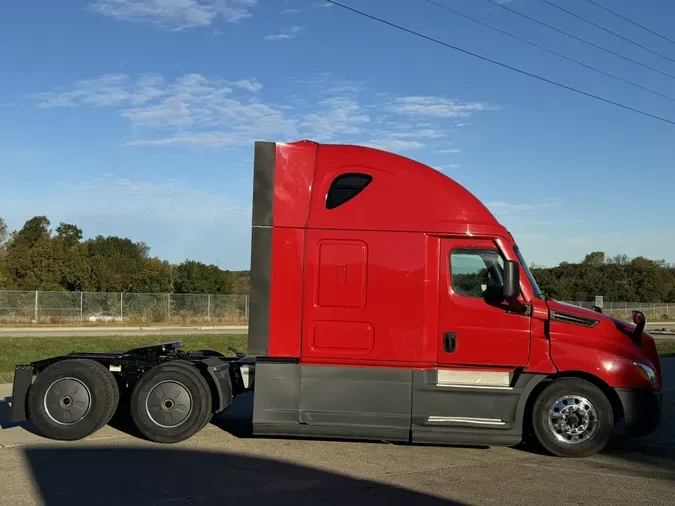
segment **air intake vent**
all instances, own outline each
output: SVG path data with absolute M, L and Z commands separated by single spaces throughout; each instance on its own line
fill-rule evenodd
M 551 320 L 554 321 L 579 325 L 587 327 L 594 327 L 599 324 L 599 320 L 594 319 L 571 314 L 569 313 L 557 311 L 551 311 L 550 314 Z

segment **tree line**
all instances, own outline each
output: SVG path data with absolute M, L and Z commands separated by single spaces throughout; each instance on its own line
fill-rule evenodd
M 641 256 L 630 259 L 624 254 L 608 258 L 604 252 L 593 252 L 586 255 L 583 261 L 579 263 L 564 262 L 553 268 L 530 268 L 544 295 L 554 299 L 568 301 L 592 301 L 596 295 L 602 295 L 606 301 L 621 302 L 638 302 L 675 303 L 675 267 L 662 260 L 651 260 Z
M 9 232 L 5 221 L 0 218 L 0 290 L 85 291 L 90 292 L 182 293 L 241 294 L 248 293 L 248 273 L 225 270 L 193 260 L 187 260 L 179 264 L 173 264 L 150 255 L 150 249 L 145 243 L 115 236 L 97 236 L 83 241 L 83 231 L 74 224 L 60 223 L 53 231 L 49 219 L 45 216 L 37 216 L 27 220 L 20 230 Z
M 249 271 L 230 271 L 189 259 L 177 265 L 150 256 L 150 249 L 145 243 L 115 236 L 98 236 L 83 241 L 83 231 L 74 224 L 60 223 L 53 231 L 48 217 L 37 216 L 27 220 L 21 229 L 10 233 L 4 221 L 0 217 L 0 290 L 47 290 L 100 292 L 249 294 Z M 531 270 L 543 293 L 550 298 L 571 301 L 592 301 L 596 295 L 603 295 L 606 301 L 625 302 L 652 302 L 675 303 L 675 267 L 662 260 L 651 260 L 641 256 L 630 259 L 625 255 L 607 257 L 604 252 L 591 252 L 579 263 L 563 262 L 557 266 L 548 268 L 532 266 Z

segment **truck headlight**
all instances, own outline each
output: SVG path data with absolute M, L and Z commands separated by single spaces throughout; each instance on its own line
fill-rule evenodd
M 633 363 L 641 377 L 642 377 L 647 381 L 653 386 L 655 386 L 657 381 L 656 374 L 654 370 L 650 367 L 644 364 L 637 362 Z

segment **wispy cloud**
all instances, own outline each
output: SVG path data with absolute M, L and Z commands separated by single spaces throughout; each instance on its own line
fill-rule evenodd
M 408 103 L 407 98 L 388 94 L 370 95 L 365 84 L 346 80 L 327 73 L 308 79 L 289 80 L 297 92 L 280 102 L 266 100 L 263 84 L 255 78 L 227 79 L 196 74 L 188 74 L 169 80 L 157 73 L 133 76 L 122 74 L 109 74 L 76 82 L 67 87 L 35 94 L 36 106 L 45 109 L 85 107 L 108 108 L 129 122 L 131 138 L 124 142 L 136 146 L 188 146 L 202 148 L 228 148 L 248 145 L 252 138 L 272 137 L 279 140 L 309 138 L 321 142 L 361 143 L 397 152 L 429 147 L 439 149 L 449 146 L 445 139 L 452 126 L 453 118 L 440 117 L 420 118 L 417 112 L 404 109 L 392 112 L 390 107 L 393 102 Z M 475 115 L 483 109 L 469 108 L 466 114 Z
M 435 139 L 439 139 L 445 137 L 446 135 L 445 133 L 437 130 L 431 129 L 423 129 L 419 130 L 415 130 L 407 132 L 395 132 L 390 135 L 399 138 L 408 138 L 413 137 L 420 138 Z
M 420 148 L 424 146 L 421 142 L 413 140 L 391 139 L 381 139 L 377 140 L 364 141 L 363 145 L 374 148 L 392 152 L 400 152 Z
M 245 79 L 232 82 L 230 81 L 226 82 L 232 86 L 238 87 L 252 92 L 257 92 L 261 90 L 263 86 L 257 79 L 254 78 L 250 79 Z
M 396 98 L 390 108 L 391 111 L 397 113 L 423 117 L 444 118 L 470 117 L 473 113 L 488 110 L 494 110 L 495 108 L 479 102 L 464 102 L 441 97 L 427 96 L 407 96 Z
M 272 41 L 285 40 L 289 40 L 297 37 L 300 33 L 304 31 L 304 27 L 298 26 L 294 26 L 289 28 L 282 28 L 279 33 L 267 35 L 264 40 Z
M 106 74 L 100 77 L 78 81 L 67 91 L 53 91 L 37 94 L 38 106 L 43 108 L 85 106 L 102 107 L 117 106 L 121 104 L 143 104 L 163 94 L 164 83 L 162 75 L 152 74 L 142 75 L 136 82 L 130 83 L 127 74 Z
M 530 223 L 534 225 L 538 225 L 547 226 L 552 225 L 573 224 L 578 224 L 585 223 L 585 220 L 579 219 L 569 220 L 563 219 L 561 220 L 531 220 Z
M 436 151 L 436 153 L 443 154 L 453 154 L 460 153 L 461 151 L 461 149 L 456 148 L 453 148 L 449 149 L 441 149 Z
M 257 0 L 94 0 L 88 6 L 89 11 L 120 20 L 157 25 L 174 30 L 182 30 L 190 28 L 209 26 L 219 20 L 229 23 L 233 23 L 252 16 L 251 9 L 257 4 Z
M 485 205 L 495 214 L 502 215 L 518 212 L 527 211 L 552 207 L 562 204 L 562 199 L 558 198 L 547 198 L 541 201 L 529 203 L 492 202 Z

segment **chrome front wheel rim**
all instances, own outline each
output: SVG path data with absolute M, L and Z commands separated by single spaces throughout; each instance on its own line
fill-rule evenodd
M 593 405 L 587 398 L 577 395 L 566 395 L 556 400 L 549 409 L 548 416 L 548 422 L 549 428 L 558 441 L 567 444 L 578 444 L 590 440 L 596 432 L 598 427 L 598 416 L 597 411 Z

